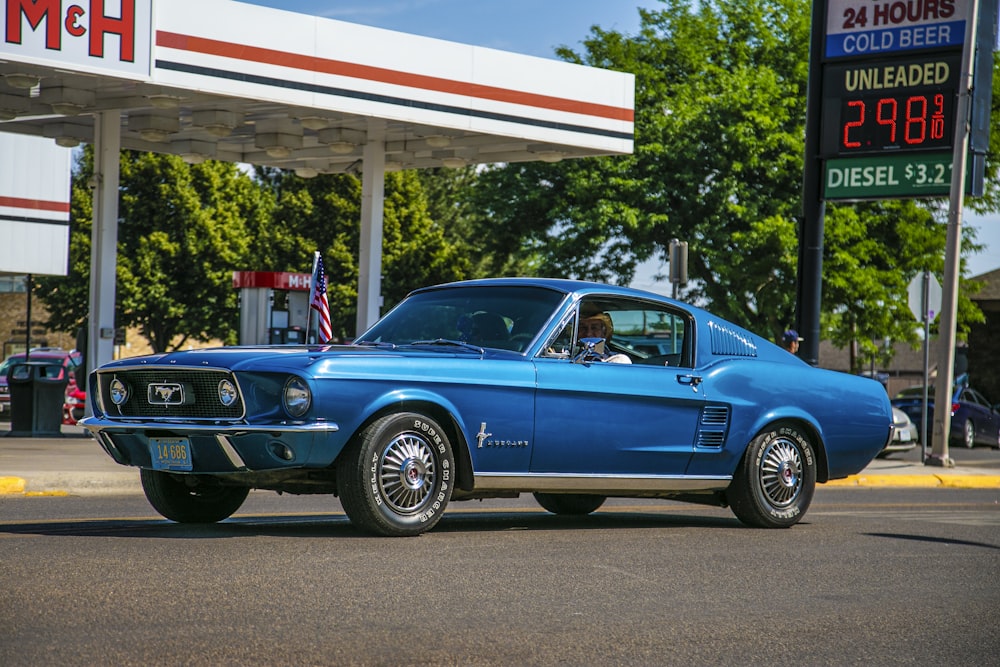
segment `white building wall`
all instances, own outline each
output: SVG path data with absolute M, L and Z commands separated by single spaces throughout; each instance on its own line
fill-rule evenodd
M 68 270 L 71 167 L 71 150 L 57 146 L 49 139 L 0 132 L 0 273 L 27 274 L 66 275 Z

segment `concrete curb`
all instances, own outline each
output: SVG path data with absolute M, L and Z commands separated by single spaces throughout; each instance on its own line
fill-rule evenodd
M 872 474 L 860 473 L 843 479 L 833 480 L 821 486 L 876 487 L 951 488 L 974 489 L 1000 488 L 1000 475 L 929 474 Z
M 55 472 L 30 474 L 30 479 L 22 476 L 0 476 L 0 495 L 40 496 L 95 495 L 115 495 L 142 494 L 137 468 L 118 473 L 77 473 Z M 860 474 L 855 475 L 821 484 L 820 487 L 940 488 L 964 489 L 1000 489 L 1000 475 L 958 474 Z
M 0 477 L 0 495 L 24 494 L 27 482 L 24 479 L 19 477 L 6 476 L 4 477 Z
M 56 472 L 38 473 L 27 476 L 10 476 L 0 477 L 0 495 L 41 496 L 94 495 L 116 495 L 141 494 L 142 490 L 137 469 L 132 469 L 119 473 L 76 473 Z

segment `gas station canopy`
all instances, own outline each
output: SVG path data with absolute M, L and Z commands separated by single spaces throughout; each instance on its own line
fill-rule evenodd
M 94 140 L 94 113 L 121 111 L 121 148 L 178 154 L 193 162 L 208 158 L 293 169 L 303 176 L 357 169 L 374 119 L 385 124 L 378 132 L 384 148 L 386 170 L 534 160 L 555 161 L 563 158 L 632 152 L 634 83 L 630 75 L 223 0 L 94 0 L 71 5 L 55 0 L 0 0 L 0 109 L 0 130 L 48 137 L 67 147 Z
M 224 0 L 92 0 L 66 4 L 60 0 L 0 0 L 0 131 L 50 138 L 63 147 L 93 142 L 95 158 L 88 362 L 93 367 L 112 359 L 118 214 L 118 157 L 121 148 L 175 154 L 195 163 L 207 158 L 289 169 L 306 178 L 322 173 L 360 173 L 362 184 L 357 330 L 362 331 L 379 316 L 384 171 L 391 170 L 626 154 L 632 152 L 634 125 L 634 75 L 440 40 Z

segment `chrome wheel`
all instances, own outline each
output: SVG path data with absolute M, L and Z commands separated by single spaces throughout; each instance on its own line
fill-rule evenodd
M 970 420 L 966 420 L 964 426 L 964 446 L 967 448 L 973 448 L 975 444 L 975 428 L 973 422 Z
M 789 422 L 779 422 L 758 434 L 748 446 L 734 474 L 732 483 L 726 493 L 726 499 L 737 518 L 747 525 L 766 528 L 787 528 L 798 522 L 807 510 L 814 494 L 817 475 L 816 457 L 812 440 L 806 431 Z
M 359 529 L 386 536 L 413 536 L 430 530 L 440 519 L 451 498 L 455 466 L 455 461 L 447 431 L 431 417 L 418 413 L 403 412 L 384 416 L 367 425 L 342 452 L 336 463 L 337 486 L 342 506 L 350 519 Z
M 802 487 L 802 456 L 795 442 L 785 437 L 780 437 L 767 447 L 762 458 L 759 472 L 761 488 L 769 503 L 777 507 L 787 507 L 794 502 Z
M 433 452 L 428 442 L 421 437 L 414 434 L 402 434 L 391 441 L 386 447 L 381 457 L 379 482 L 383 497 L 392 509 L 402 514 L 418 512 L 427 501 L 434 486 L 436 471 Z

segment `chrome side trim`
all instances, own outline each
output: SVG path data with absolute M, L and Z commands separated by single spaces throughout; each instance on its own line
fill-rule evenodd
M 211 424 L 178 420 L 105 419 L 93 416 L 81 420 L 77 423 L 95 435 L 103 431 L 170 430 L 234 436 L 251 433 L 293 434 L 298 433 L 332 433 L 339 431 L 339 426 L 333 422 L 279 423 L 269 425 L 247 424 Z
M 611 495 L 616 493 L 714 491 L 727 489 L 732 480 L 732 476 L 689 477 L 677 475 L 626 475 L 541 473 L 519 474 L 497 473 L 476 473 L 474 485 L 474 491 L 516 491 L 520 492 L 541 491 L 564 492 L 587 492 Z
M 238 453 L 229 440 L 229 437 L 223 434 L 217 434 L 216 439 L 225 454 L 234 468 L 241 471 L 248 470 L 245 462 Z

